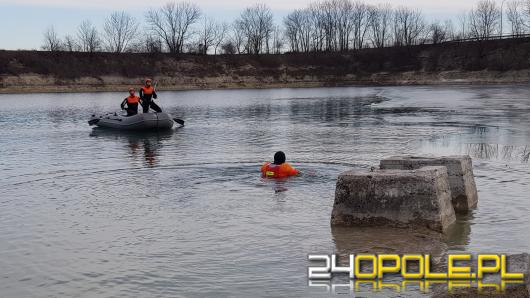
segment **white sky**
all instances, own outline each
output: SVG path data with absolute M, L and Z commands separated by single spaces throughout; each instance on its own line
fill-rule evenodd
M 30 6 L 43 6 L 80 8 L 94 8 L 125 9 L 132 8 L 136 9 L 148 7 L 159 6 L 169 1 L 165 0 L 114 0 L 110 1 L 100 0 L 23 0 L 0 0 L 0 5 L 10 4 Z M 304 0 L 275 0 L 259 1 L 237 0 L 225 0 L 221 1 L 211 0 L 196 0 L 191 2 L 195 3 L 204 9 L 220 7 L 229 8 L 240 8 L 260 2 L 265 3 L 270 6 L 273 10 L 288 10 L 303 7 L 314 1 Z M 453 10 L 468 9 L 475 1 L 463 0 L 442 0 L 442 1 L 428 0 L 367 0 L 368 3 L 390 3 L 395 6 L 402 5 L 432 10 L 432 9 Z

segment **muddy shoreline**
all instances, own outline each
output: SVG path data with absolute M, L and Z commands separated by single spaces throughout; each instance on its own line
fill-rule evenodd
M 522 70 L 501 72 L 495 71 L 487 71 L 465 72 L 461 71 L 423 72 L 379 73 L 366 76 L 347 75 L 339 77 L 331 76 L 314 76 L 308 75 L 301 77 L 284 76 L 280 77 L 256 77 L 248 76 L 244 77 L 222 76 L 200 77 L 186 77 L 152 76 L 158 83 L 158 89 L 170 91 L 187 90 L 238 89 L 296 88 L 306 88 L 348 86 L 407 86 L 430 85 L 492 85 L 525 84 L 530 83 L 530 70 Z M 105 76 L 99 77 L 83 77 L 76 79 L 61 79 L 51 76 L 36 74 L 23 74 L 16 76 L 1 76 L 0 94 L 23 93 L 67 93 L 90 92 L 122 92 L 133 86 L 139 86 L 144 77 Z
M 207 55 L 156 53 L 102 53 L 26 51 L 0 51 L 0 93 L 73 92 L 123 91 L 132 86 L 138 86 L 148 77 L 158 81 L 158 90 L 182 90 L 315 87 L 344 86 L 393 86 L 416 85 L 530 84 L 530 38 L 515 38 L 504 40 L 491 40 L 478 42 L 450 43 L 406 47 L 368 48 L 356 51 L 296 53 L 252 55 Z

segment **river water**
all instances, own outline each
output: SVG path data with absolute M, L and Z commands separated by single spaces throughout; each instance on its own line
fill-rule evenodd
M 91 297 L 290 296 L 320 297 L 330 295 L 323 288 L 307 286 L 307 255 L 311 253 L 351 253 L 374 250 L 412 252 L 453 251 L 509 253 L 530 252 L 529 156 L 530 152 L 530 88 L 522 86 L 475 87 L 425 87 L 337 88 L 160 92 L 159 103 L 174 116 L 186 120 L 186 126 L 167 133 L 131 134 L 94 130 L 86 124 L 91 113 L 116 111 L 125 93 L 41 94 L 0 95 L 0 172 L 0 294 L 4 297 L 49 297 L 64 296 Z M 367 232 L 355 229 L 331 229 L 329 222 L 337 176 L 348 168 L 368 169 L 381 159 L 396 154 L 470 154 L 473 158 L 480 205 L 470 216 L 460 217 L 452 232 L 438 242 L 427 240 L 415 242 L 394 234 Z M 302 171 L 304 175 L 282 182 L 263 181 L 259 175 L 260 163 L 271 159 L 276 150 L 285 150 L 288 160 Z

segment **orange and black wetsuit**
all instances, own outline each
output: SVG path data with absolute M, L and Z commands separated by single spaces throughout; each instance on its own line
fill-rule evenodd
M 152 99 L 156 99 L 157 95 L 155 91 L 153 86 L 144 86 L 139 90 L 140 97 L 142 101 L 143 113 L 147 113 L 149 112 L 149 108 L 151 108 L 157 112 L 162 112 L 161 108 L 152 101 Z
M 279 165 L 272 163 L 268 162 L 263 165 L 261 169 L 262 175 L 262 177 L 267 178 L 284 178 L 297 175 L 299 174 L 299 171 L 291 166 L 291 165 L 287 163 L 283 163 Z
M 121 104 L 121 108 L 124 109 L 126 104 L 127 107 L 126 109 L 127 113 L 127 116 L 130 116 L 138 114 L 138 103 L 140 102 L 140 98 L 136 96 L 130 96 L 126 98 L 125 98 L 123 102 Z

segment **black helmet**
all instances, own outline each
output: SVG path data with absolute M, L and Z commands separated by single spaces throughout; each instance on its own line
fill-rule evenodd
M 280 151 L 279 151 L 274 154 L 274 164 L 279 165 L 284 164 L 286 160 L 286 156 L 284 152 Z

